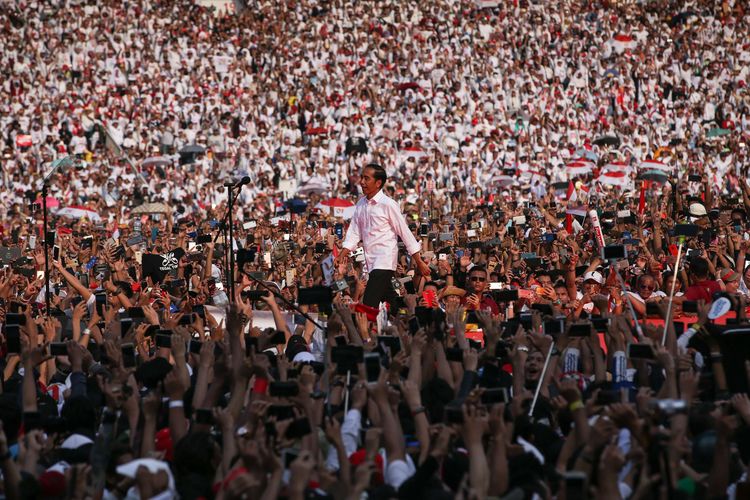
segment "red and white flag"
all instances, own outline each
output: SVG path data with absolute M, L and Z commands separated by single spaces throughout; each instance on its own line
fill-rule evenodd
M 627 187 L 630 183 L 629 177 L 627 173 L 622 171 L 610 171 L 604 173 L 598 177 L 597 181 L 601 184 L 623 188 Z
M 657 160 L 647 160 L 640 163 L 639 169 L 644 171 L 651 170 L 655 169 L 663 171 L 667 173 L 673 173 L 674 167 L 666 164 Z

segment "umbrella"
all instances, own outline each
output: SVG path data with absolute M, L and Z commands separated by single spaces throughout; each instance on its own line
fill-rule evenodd
M 611 162 L 607 164 L 602 167 L 602 173 L 609 172 L 624 172 L 628 173 L 632 170 L 627 162 L 619 161 L 614 161 L 616 162 Z
M 46 202 L 47 208 L 55 208 L 60 206 L 60 202 L 56 199 L 50 196 L 46 196 Z M 34 204 L 41 206 L 43 205 L 43 199 L 40 197 L 34 201 Z
M 188 145 L 183 147 L 179 152 L 181 155 L 196 154 L 201 154 L 205 152 L 206 148 L 202 146 L 195 144 L 191 144 L 193 145 Z
M 579 159 L 587 159 L 593 162 L 598 162 L 598 155 L 594 152 L 590 150 L 584 148 L 580 148 L 576 150 L 573 156 Z
M 679 24 L 684 23 L 692 16 L 697 16 L 696 12 L 690 11 L 684 11 L 673 16 L 669 22 L 669 27 L 673 28 Z
M 594 140 L 593 143 L 594 145 L 603 146 L 619 147 L 622 141 L 616 136 L 603 136 Z
M 513 184 L 515 180 L 514 178 L 508 175 L 498 175 L 493 178 L 494 183 L 501 187 L 505 187 L 509 186 Z
M 659 170 L 667 173 L 671 173 L 675 168 L 662 162 L 655 160 L 645 160 L 639 164 L 639 169 L 643 171 Z
M 167 166 L 172 165 L 172 161 L 169 157 L 163 156 L 156 156 L 150 157 L 145 159 L 142 163 L 142 167 L 159 166 Z
M 67 207 L 63 208 L 57 211 L 56 215 L 60 217 L 64 217 L 76 219 L 87 218 L 95 222 L 100 222 L 102 219 L 98 213 L 86 207 L 74 205 Z
M 664 183 L 668 181 L 669 175 L 662 170 L 657 169 L 653 169 L 642 173 L 639 175 L 639 179 L 652 181 L 659 183 Z
M 628 174 L 623 171 L 610 171 L 602 174 L 597 179 L 600 184 L 619 187 L 624 188 L 630 184 L 630 180 Z
M 132 215 L 146 214 L 161 213 L 171 213 L 171 208 L 167 205 L 163 203 L 146 203 L 132 209 Z
M 331 187 L 328 183 L 321 180 L 314 179 L 303 184 L 299 186 L 296 192 L 297 195 L 308 195 L 316 193 L 321 194 L 330 191 Z
M 603 75 L 604 78 L 607 78 L 608 76 L 617 77 L 619 76 L 619 72 L 615 69 L 614 68 L 610 68 L 605 71 Z
M 339 198 L 330 198 L 317 204 L 315 208 L 331 213 L 335 216 L 347 219 L 351 218 L 354 214 L 355 206 L 351 201 Z
M 711 129 L 707 132 L 706 136 L 709 138 L 719 137 L 727 135 L 728 135 L 732 132 L 728 129 L 720 128 L 721 127 L 718 127 Z
M 293 198 L 286 201 L 285 204 L 288 210 L 292 213 L 303 213 L 307 208 L 307 202 L 301 199 L 297 198 Z

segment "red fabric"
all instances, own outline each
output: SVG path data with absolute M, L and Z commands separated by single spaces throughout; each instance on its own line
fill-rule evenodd
M 696 283 L 688 288 L 685 293 L 685 299 L 692 301 L 703 300 L 707 302 L 713 301 L 713 294 L 721 291 L 721 288 L 718 282 L 714 280 L 705 280 Z

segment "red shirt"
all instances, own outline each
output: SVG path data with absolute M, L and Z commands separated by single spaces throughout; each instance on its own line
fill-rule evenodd
M 718 282 L 714 280 L 705 280 L 697 282 L 689 287 L 687 289 L 685 293 L 685 299 L 692 301 L 703 300 L 709 303 L 713 301 L 713 294 L 722 290 Z

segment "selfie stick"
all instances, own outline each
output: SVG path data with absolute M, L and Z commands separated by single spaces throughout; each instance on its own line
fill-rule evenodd
M 50 315 L 50 288 L 49 261 L 48 252 L 49 254 L 48 228 L 47 209 L 48 183 L 52 175 L 63 167 L 73 165 L 73 156 L 66 156 L 52 162 L 50 172 L 43 177 L 42 186 L 43 225 L 44 235 L 43 233 L 44 261 L 45 299 L 45 314 Z
M 667 311 L 661 345 L 662 344 L 663 347 L 666 343 L 666 339 L 669 321 L 672 310 L 673 300 L 676 282 L 677 282 L 677 275 L 679 271 L 679 266 L 685 238 L 684 237 L 680 237 L 677 257 L 675 265 L 673 280 L 670 293 L 668 307 Z
M 528 415 L 532 417 L 538 398 L 541 388 L 541 386 L 545 378 L 548 367 L 554 347 L 554 340 L 549 348 L 541 374 L 539 380 L 537 384 Z

